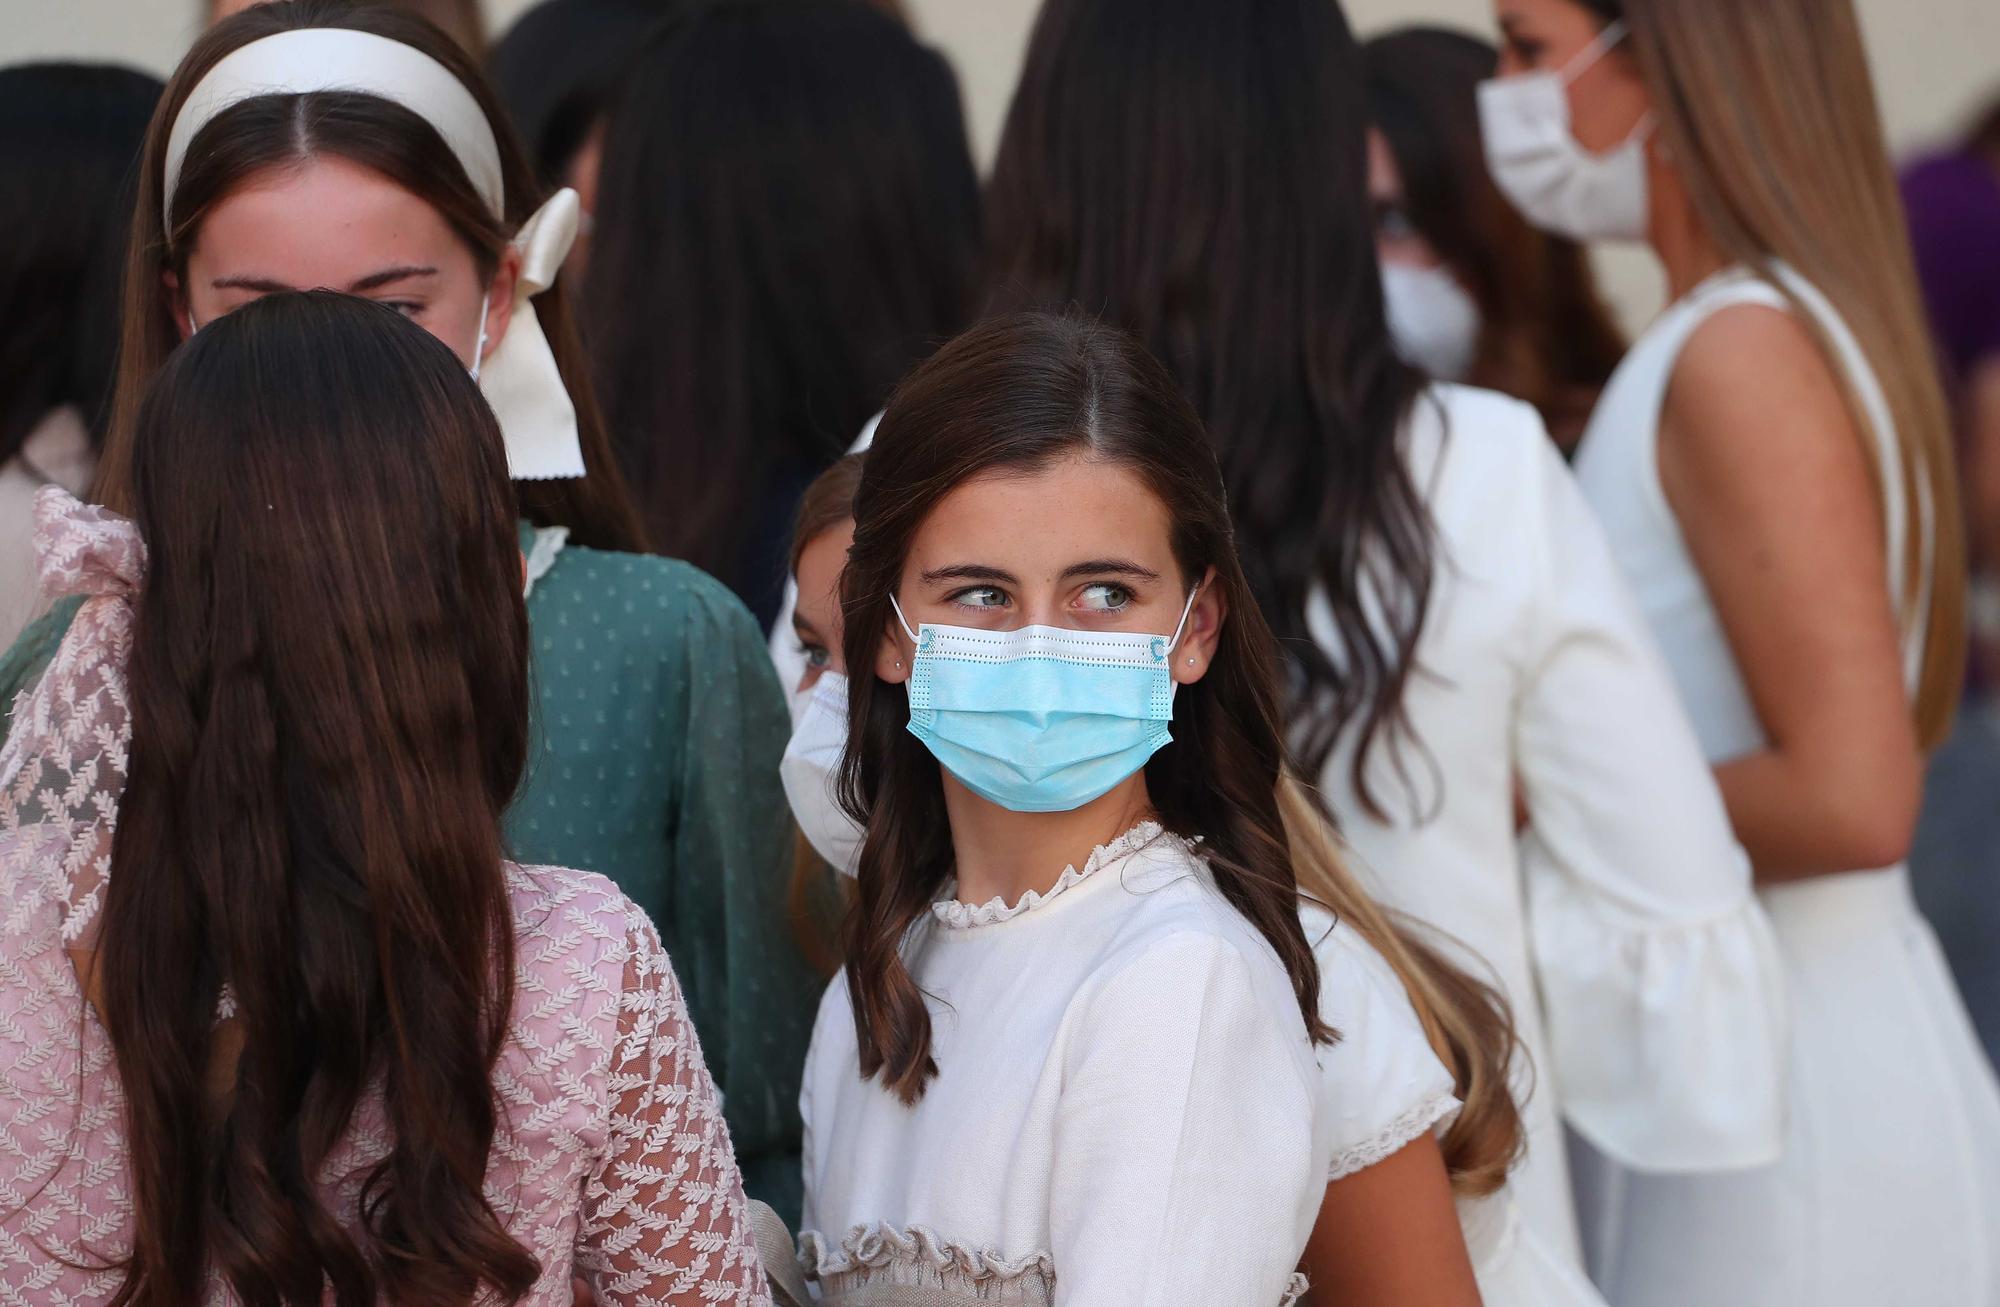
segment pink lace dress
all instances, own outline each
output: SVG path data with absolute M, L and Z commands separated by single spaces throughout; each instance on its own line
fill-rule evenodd
M 722 1112 L 668 959 L 648 919 L 605 878 L 565 869 L 507 867 L 517 938 L 517 990 L 512 1031 L 493 1079 L 503 1121 L 490 1156 L 485 1193 L 507 1228 L 542 1264 L 528 1304 L 568 1305 L 574 1274 L 586 1278 L 602 1304 L 765 1304 L 769 1301 Z M 106 1034 L 84 998 L 65 948 L 89 947 L 102 896 L 131 733 L 124 681 L 144 549 L 130 523 L 51 489 L 38 499 L 36 543 L 45 590 L 88 596 L 47 675 L 20 704 L 0 761 L 0 1304 L 79 1304 L 106 1301 L 118 1288 L 132 1224 L 121 1094 Z M 379 1102 L 365 1102 L 323 1176 L 323 1199 L 335 1214 L 353 1214 L 362 1176 L 391 1146 Z

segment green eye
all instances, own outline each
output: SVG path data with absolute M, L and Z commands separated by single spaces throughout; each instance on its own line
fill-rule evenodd
M 1088 585 L 1083 592 L 1082 606 L 1095 611 L 1114 612 L 1121 610 L 1130 604 L 1133 598 L 1132 592 L 1124 586 L 1110 583 Z
M 963 607 L 979 609 L 988 609 L 1004 607 L 1006 603 L 1006 595 L 996 587 L 983 586 L 966 589 L 951 595 L 950 602 Z

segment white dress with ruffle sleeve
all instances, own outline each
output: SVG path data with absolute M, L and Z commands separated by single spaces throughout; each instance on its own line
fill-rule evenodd
M 1431 603 L 1403 700 L 1410 735 L 1369 755 L 1367 774 L 1387 816 L 1371 812 L 1352 781 L 1355 739 L 1343 738 L 1321 775 L 1321 789 L 1357 856 L 1361 877 L 1377 898 L 1458 944 L 1458 958 L 1498 985 L 1513 1006 L 1527 1058 L 1515 1072 L 1529 1127 L 1528 1152 L 1512 1183 L 1522 1219 L 1553 1256 L 1581 1265 L 1562 1123 L 1634 1169 L 1679 1173 L 1757 1166 L 1777 1156 L 1782 1125 L 1783 999 L 1778 956 L 1717 788 L 1660 655 L 1599 527 L 1532 408 L 1487 391 L 1438 385 L 1421 397 L 1404 432 L 1404 453 L 1434 522 L 1437 556 Z M 1315 632 L 1339 663 L 1339 637 L 1321 608 Z M 1517 838 L 1516 789 L 1530 814 L 1528 832 Z
M 937 1074 L 914 1107 L 860 1074 L 852 1005 L 844 974 L 832 983 L 822 1004 L 804 1077 L 805 1211 L 799 1257 L 825 1302 L 1011 1303 L 1066 1307 L 1152 1307 L 1164 1303 L 1267 1307 L 1294 1301 L 1303 1288 L 1295 1273 L 1323 1194 L 1329 1152 L 1316 1107 L 1319 1075 L 1294 992 L 1274 951 L 1220 894 L 1192 845 L 1146 822 L 1017 905 L 942 902 L 910 932 L 903 953 L 930 1009 Z

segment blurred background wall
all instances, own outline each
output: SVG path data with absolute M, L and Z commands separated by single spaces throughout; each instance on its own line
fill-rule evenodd
M 2000 87 L 2000 0 L 1856 0 L 1866 27 L 1890 142 L 1898 157 L 1947 135 Z M 202 0 L 0 0 L 0 63 L 57 56 L 128 62 L 165 75 L 193 35 L 206 8 Z M 922 34 L 945 51 L 958 67 L 978 159 L 990 159 L 1036 9 L 1038 0 L 905 0 Z M 1491 37 L 1490 0 L 1346 0 L 1349 15 L 1363 34 L 1406 23 L 1446 23 Z M 1636 327 L 1657 310 L 1661 291 L 1650 259 L 1638 252 L 1610 250 L 1603 256 L 1609 291 L 1624 317 Z M 534 0 L 485 0 L 491 31 L 496 35 Z

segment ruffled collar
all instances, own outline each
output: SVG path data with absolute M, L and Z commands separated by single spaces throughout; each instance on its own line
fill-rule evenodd
M 1030 890 L 1011 906 L 997 896 L 985 904 L 975 905 L 951 898 L 935 902 L 931 909 L 935 920 L 947 929 L 965 930 L 994 925 L 1012 920 L 1047 904 L 1077 884 L 1166 835 L 1159 823 L 1147 819 L 1114 840 L 1095 848 L 1079 871 L 1074 865 L 1068 866 L 1046 894 Z
M 46 598 L 111 596 L 134 597 L 143 581 L 146 564 L 146 550 L 135 523 L 100 506 L 84 504 L 64 488 L 50 485 L 37 492 L 34 505 L 34 541 L 41 589 Z

